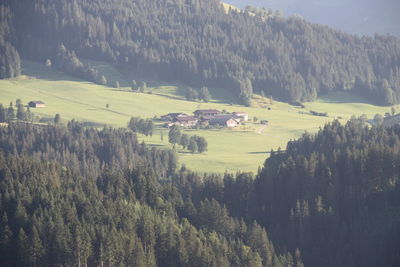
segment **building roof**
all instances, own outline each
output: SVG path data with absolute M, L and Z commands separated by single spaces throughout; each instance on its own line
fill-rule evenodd
M 215 118 L 211 118 L 209 122 L 211 124 L 215 124 L 226 125 L 228 121 L 233 120 L 239 124 L 239 122 L 238 121 L 231 117 L 213 117 Z
M 201 117 L 205 120 L 218 119 L 225 119 L 229 120 L 230 119 L 234 119 L 235 117 L 234 115 L 230 114 L 218 114 L 220 115 L 210 116 L 205 116 Z
M 182 122 L 198 121 L 199 120 L 195 117 L 191 116 L 187 116 L 185 117 L 179 117 L 175 118 L 175 121 Z
M 196 113 L 205 114 L 214 113 L 222 113 L 218 110 L 212 109 L 205 110 L 207 109 L 203 110 L 197 110 L 193 112 Z
M 39 104 L 46 104 L 42 101 L 31 101 L 28 103 Z
M 180 116 L 182 115 L 187 116 L 187 114 L 183 113 L 171 113 L 167 114 L 167 115 L 175 117 Z
M 175 118 L 181 116 L 188 116 L 187 114 L 183 113 L 169 113 L 160 117 L 168 117 Z
M 237 111 L 238 112 L 234 112 L 231 114 L 238 115 L 247 115 L 247 112 Z

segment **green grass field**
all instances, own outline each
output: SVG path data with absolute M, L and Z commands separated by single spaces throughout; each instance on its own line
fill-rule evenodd
M 134 93 L 130 91 L 129 84 L 117 70 L 106 64 L 91 62 L 97 65 L 98 69 L 107 75 L 109 81 L 120 81 L 121 87 L 117 89 L 105 86 L 101 86 L 74 78 L 40 64 L 28 61 L 23 61 L 23 76 L 14 79 L 0 80 L 0 103 L 8 107 L 10 101 L 14 101 L 19 98 L 25 103 L 34 100 L 43 100 L 48 107 L 41 109 L 32 109 L 35 115 L 44 118 L 52 118 L 58 112 L 64 121 L 72 119 L 89 122 L 100 125 L 106 124 L 116 127 L 126 127 L 128 120 L 133 116 L 139 116 L 145 118 L 150 118 L 172 112 L 184 112 L 190 114 L 195 110 L 209 108 L 230 111 L 244 111 L 249 113 L 250 118 L 256 117 L 260 120 L 267 120 L 271 123 L 263 132 L 258 132 L 262 126 L 258 123 L 249 123 L 236 129 L 208 130 L 185 130 L 190 134 L 197 134 L 205 137 L 209 144 L 209 151 L 203 154 L 191 154 L 184 151 L 179 151 L 180 162 L 194 170 L 208 172 L 217 172 L 256 171 L 263 163 L 271 149 L 285 148 L 287 141 L 298 137 L 305 132 L 314 132 L 326 123 L 341 116 L 343 122 L 353 115 L 366 114 L 370 119 L 377 113 L 383 114 L 389 111 L 391 107 L 382 107 L 371 105 L 364 99 L 348 93 L 336 93 L 325 96 L 312 103 L 306 103 L 304 109 L 276 101 L 270 105 L 268 100 L 259 96 L 254 99 L 254 107 L 244 107 L 237 104 L 237 100 L 228 96 L 227 92 L 223 90 L 210 89 L 213 99 L 210 103 L 202 103 L 187 101 L 182 97 L 186 87 L 178 84 L 168 83 L 148 82 L 147 93 Z M 163 128 L 159 125 L 152 137 L 139 137 L 149 144 L 164 148 L 171 147 L 168 143 L 168 129 Z M 329 117 L 319 117 L 310 115 L 309 110 L 321 112 L 328 112 Z M 265 109 L 266 104 L 270 106 L 271 110 Z

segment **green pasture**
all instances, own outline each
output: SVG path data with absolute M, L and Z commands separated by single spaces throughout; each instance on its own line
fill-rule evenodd
M 334 93 L 321 98 L 314 102 L 305 104 L 305 108 L 296 107 L 277 101 L 270 101 L 260 96 L 254 97 L 254 107 L 246 107 L 236 104 L 237 100 L 229 97 L 227 92 L 223 90 L 210 89 L 213 99 L 210 103 L 201 103 L 184 100 L 185 86 L 172 83 L 163 83 L 148 81 L 148 87 L 144 93 L 135 93 L 130 90 L 130 81 L 126 79 L 114 68 L 105 64 L 93 62 L 112 84 L 116 80 L 121 84 L 121 88 L 115 88 L 97 85 L 68 76 L 52 68 L 48 68 L 41 64 L 28 61 L 23 61 L 23 76 L 14 79 L 0 80 L 0 103 L 6 106 L 11 102 L 19 98 L 25 103 L 34 100 L 41 100 L 45 102 L 47 107 L 42 109 L 32 109 L 35 115 L 42 118 L 52 118 L 58 112 L 64 121 L 74 119 L 101 125 L 107 124 L 116 127 L 126 127 L 128 120 L 133 116 L 148 118 L 158 117 L 171 112 L 184 112 L 190 114 L 197 109 L 214 109 L 225 110 L 229 112 L 238 111 L 248 112 L 250 119 L 257 117 L 257 123 L 249 122 L 245 125 L 235 129 L 205 130 L 184 130 L 191 135 L 197 134 L 205 137 L 209 144 L 209 151 L 203 154 L 191 154 L 178 148 L 180 163 L 184 164 L 191 169 L 203 172 L 217 172 L 256 171 L 263 163 L 271 149 L 285 148 L 287 141 L 298 137 L 305 132 L 314 132 L 326 123 L 340 117 L 343 122 L 352 116 L 366 114 L 370 119 L 377 113 L 383 114 L 390 111 L 390 107 L 381 107 L 370 104 L 364 99 L 348 93 Z M 168 129 L 164 128 L 158 123 L 153 137 L 139 137 L 147 143 L 162 148 L 172 148 L 168 143 Z M 318 117 L 310 114 L 309 110 L 321 112 L 328 112 L 328 117 Z M 259 120 L 267 120 L 271 123 L 262 132 Z

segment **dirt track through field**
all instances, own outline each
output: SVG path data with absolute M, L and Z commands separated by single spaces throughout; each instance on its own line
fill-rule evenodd
M 263 133 L 263 132 L 267 127 L 267 125 L 263 125 L 257 132 L 259 134 Z

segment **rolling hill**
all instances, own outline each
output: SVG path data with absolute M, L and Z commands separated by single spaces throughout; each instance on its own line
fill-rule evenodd
M 55 114 L 59 113 L 64 121 L 75 119 L 101 128 L 104 124 L 117 127 L 126 127 L 131 116 L 147 118 L 158 117 L 171 112 L 184 112 L 190 114 L 195 110 L 201 108 L 209 108 L 230 111 L 247 111 L 251 119 L 257 117 L 257 123 L 250 122 L 240 128 L 232 130 L 227 129 L 217 130 L 186 130 L 191 134 L 197 134 L 205 137 L 209 144 L 209 151 L 203 154 L 193 154 L 178 150 L 181 163 L 194 170 L 218 172 L 255 171 L 264 161 L 271 149 L 285 148 L 287 141 L 301 136 L 305 131 L 314 132 L 327 122 L 337 118 L 348 119 L 353 115 L 366 114 L 370 119 L 377 113 L 383 114 L 390 111 L 388 107 L 381 107 L 368 104 L 368 101 L 350 93 L 335 93 L 322 97 L 314 102 L 306 103 L 304 109 L 274 100 L 271 106 L 269 100 L 260 96 L 256 96 L 252 99 L 253 107 L 244 107 L 235 103 L 235 99 L 228 97 L 229 93 L 221 89 L 209 88 L 213 98 L 209 103 L 203 103 L 188 101 L 184 98 L 185 86 L 173 83 L 149 82 L 146 93 L 133 93 L 128 86 L 129 82 L 119 71 L 109 64 L 91 61 L 92 65 L 102 73 L 107 73 L 110 80 L 119 80 L 121 84 L 120 89 L 98 85 L 68 76 L 54 68 L 47 68 L 44 64 L 25 60 L 23 64 L 23 76 L 14 79 L 0 80 L 0 103 L 7 106 L 9 102 L 19 98 L 25 103 L 34 100 L 41 100 L 48 104 L 46 108 L 33 110 L 34 114 L 46 122 L 53 119 Z M 159 147 L 171 147 L 168 143 L 168 129 L 164 128 L 158 123 L 153 137 L 139 137 L 147 143 Z M 258 122 L 262 120 L 268 120 L 271 125 L 258 134 L 262 126 Z M 310 110 L 321 112 L 328 112 L 328 117 L 320 117 L 311 115 Z M 266 109 L 267 104 L 271 110 Z

